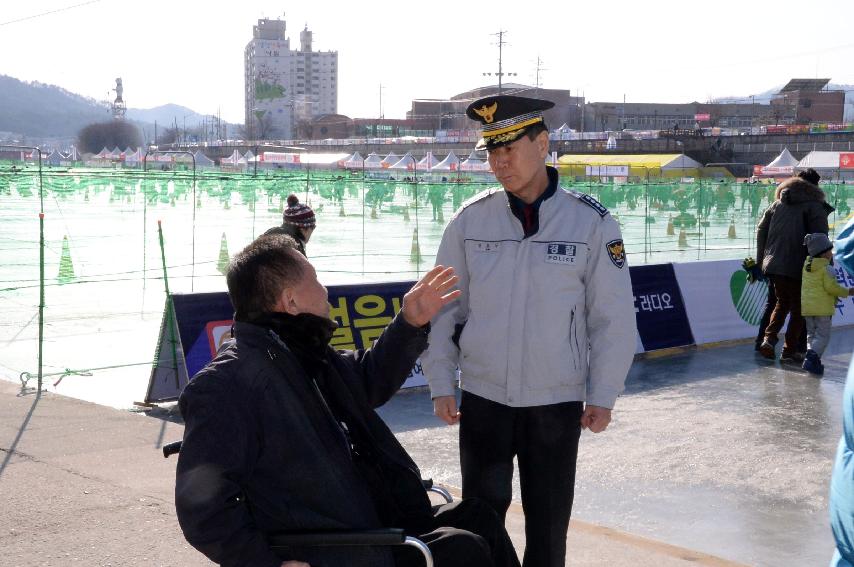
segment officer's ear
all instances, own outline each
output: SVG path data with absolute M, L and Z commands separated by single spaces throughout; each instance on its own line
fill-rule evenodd
M 549 135 L 547 131 L 541 131 L 537 136 L 534 141 L 537 147 L 538 153 L 543 160 L 549 153 Z

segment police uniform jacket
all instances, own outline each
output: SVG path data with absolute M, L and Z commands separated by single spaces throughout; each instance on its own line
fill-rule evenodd
M 236 341 L 219 353 L 186 387 L 178 403 L 187 423 L 177 468 L 176 505 L 178 519 L 187 540 L 216 563 L 231 566 L 278 567 L 287 556 L 272 553 L 265 535 L 281 531 L 382 528 L 379 511 L 328 406 L 292 352 L 275 334 L 262 327 L 237 321 L 235 328 Z M 350 423 L 370 435 L 382 456 L 401 470 L 398 487 L 413 497 L 412 507 L 431 509 L 416 466 L 374 409 L 388 400 L 399 389 L 426 343 L 426 330 L 409 326 L 399 314 L 369 351 L 335 351 L 327 347 L 327 359 L 334 372 L 326 374 L 340 393 L 338 400 L 358 423 Z M 387 548 L 316 548 L 293 550 L 291 557 L 309 562 L 313 567 L 346 565 L 369 567 L 394 565 Z
M 636 326 L 631 284 L 619 226 L 604 207 L 589 196 L 559 189 L 539 207 L 539 229 L 526 239 L 521 223 L 510 209 L 507 192 L 490 188 L 463 205 L 447 226 L 437 254 L 437 264 L 455 267 L 462 296 L 444 308 L 432 322 L 431 342 L 421 361 L 434 398 L 455 392 L 455 369 L 459 364 L 461 389 L 507 406 L 520 407 L 579 401 L 611 409 L 623 387 L 636 348 Z M 557 171 L 548 167 L 550 182 L 557 185 Z

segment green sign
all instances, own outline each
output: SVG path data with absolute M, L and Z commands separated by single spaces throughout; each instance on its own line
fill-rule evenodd
M 754 326 L 758 326 L 762 316 L 767 298 L 768 290 L 767 283 L 763 281 L 749 283 L 747 279 L 747 272 L 743 270 L 737 270 L 733 274 L 730 280 L 730 288 L 733 304 L 740 317 L 747 323 Z

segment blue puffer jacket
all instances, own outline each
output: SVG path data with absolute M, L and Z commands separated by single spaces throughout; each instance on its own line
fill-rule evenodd
M 839 443 L 831 480 L 829 505 L 831 526 L 837 547 L 830 567 L 852 567 L 854 563 L 854 362 L 849 369 L 843 396 L 843 433 Z

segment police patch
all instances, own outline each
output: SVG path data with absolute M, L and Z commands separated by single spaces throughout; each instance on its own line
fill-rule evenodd
M 606 249 L 610 259 L 615 266 L 621 269 L 626 265 L 626 259 L 623 241 L 624 240 L 620 239 L 609 241 L 606 245 Z
M 581 193 L 578 198 L 587 205 L 594 209 L 602 218 L 609 212 L 607 208 L 591 196 L 587 194 Z

